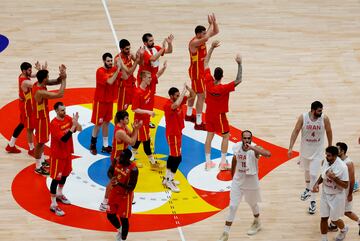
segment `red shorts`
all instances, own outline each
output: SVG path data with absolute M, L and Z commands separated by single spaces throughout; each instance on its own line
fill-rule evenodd
M 49 141 L 49 119 L 47 118 L 43 118 L 45 119 L 35 119 L 35 132 L 36 130 L 35 136 L 37 143 L 45 143 Z
M 167 142 L 169 146 L 169 156 L 172 156 L 177 157 L 181 156 L 181 144 L 182 136 L 180 135 L 169 135 L 171 136 L 167 136 Z
M 62 177 L 66 177 L 69 176 L 72 170 L 72 162 L 71 157 L 64 159 L 60 159 L 51 156 L 50 159 L 50 177 L 53 179 L 57 180 L 61 180 Z
M 117 104 L 117 111 L 126 110 L 128 107 L 132 102 L 133 93 L 134 89 L 133 87 L 128 87 L 124 86 L 126 87 L 121 87 L 119 88 Z
M 96 125 L 100 125 L 104 122 L 109 122 L 112 120 L 113 112 L 113 103 L 111 102 L 102 102 L 94 101 L 93 106 L 93 108 L 91 122 Z
M 209 132 L 215 132 L 223 134 L 229 132 L 229 124 L 226 115 L 226 113 L 216 114 L 210 114 L 206 113 L 205 117 L 206 123 L 206 130 Z
M 24 112 L 20 112 L 20 123 L 22 123 L 23 124 L 25 128 L 30 129 L 34 129 L 34 118 L 30 116 L 30 117 L 25 114 Z
M 132 206 L 133 196 L 133 192 L 132 192 L 128 194 L 117 194 L 116 190 L 112 189 L 110 192 L 108 202 L 109 207 L 108 208 L 107 213 L 112 214 L 116 214 L 120 217 L 124 218 L 128 218 L 131 216 Z
M 145 141 L 149 140 L 150 138 L 149 122 L 144 122 L 143 124 L 138 131 L 138 135 L 137 140 L 142 142 Z
M 200 74 L 195 73 L 191 73 L 191 68 L 189 68 L 189 75 L 191 80 L 192 88 L 197 94 L 204 93 L 205 91 L 205 84 L 204 73 L 198 73 Z

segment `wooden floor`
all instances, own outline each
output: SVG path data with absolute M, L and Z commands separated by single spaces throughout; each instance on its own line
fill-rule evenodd
M 223 66 L 226 81 L 233 79 L 236 74 L 235 54 L 239 52 L 243 55 L 244 82 L 231 96 L 229 117 L 232 125 L 240 129 L 251 129 L 256 136 L 287 149 L 290 135 L 298 115 L 309 110 L 311 101 L 320 100 L 324 105 L 324 111 L 331 119 L 335 141 L 345 141 L 349 146 L 349 156 L 356 161 L 356 168 L 360 178 L 360 145 L 356 144 L 360 133 L 360 13 L 360 1 L 239 1 L 235 0 L 219 1 L 202 0 L 198 1 L 121 1 L 109 0 L 108 5 L 118 37 L 129 39 L 134 49 L 141 45 L 141 35 L 146 32 L 152 32 L 157 43 L 172 32 L 175 36 L 173 54 L 166 57 L 169 68 L 158 84 L 158 94 L 165 97 L 168 88 L 174 85 L 179 86 L 187 79 L 188 57 L 187 45 L 193 34 L 194 27 L 199 24 L 207 26 L 206 15 L 215 11 L 220 27 L 220 34 L 215 38 L 221 40 L 221 47 L 215 50 L 210 67 Z M 28 1 L 2 1 L 2 11 L 0 15 L 1 33 L 10 39 L 10 45 L 0 56 L 0 107 L 17 98 L 17 78 L 21 61 L 48 61 L 51 75 L 56 77 L 58 64 L 65 63 L 68 68 L 68 87 L 95 87 L 95 70 L 102 64 L 101 55 L 107 51 L 116 52 L 116 47 L 100 0 L 78 1 L 52 1 L 48 0 Z M 250 210 L 245 203 L 241 204 L 229 240 L 274 240 L 301 241 L 320 240 L 319 225 L 319 214 L 310 217 L 306 212 L 306 203 L 299 201 L 299 195 L 303 188 L 303 175 L 296 164 L 296 160 L 291 160 L 270 173 L 261 182 L 263 201 L 261 208 L 263 230 L 254 237 L 246 237 L 246 231 L 252 221 Z M 77 229 L 46 221 L 30 214 L 18 206 L 11 195 L 11 184 L 14 176 L 22 169 L 34 161 L 24 154 L 10 155 L 0 151 L 0 240 L 114 240 L 114 233 Z M 227 213 L 226 209 L 218 214 L 198 223 L 183 227 L 185 240 L 216 240 L 220 236 Z M 130 233 L 128 240 L 170 241 L 181 240 L 176 228 L 171 230 L 142 233 Z M 347 240 L 359 240 L 356 223 L 343 219 L 351 226 Z M 360 193 L 355 193 L 354 210 L 360 215 Z M 7 140 L 1 137 L 0 150 L 5 148 Z M 10 123 L 9 128 L 13 129 L 16 123 Z

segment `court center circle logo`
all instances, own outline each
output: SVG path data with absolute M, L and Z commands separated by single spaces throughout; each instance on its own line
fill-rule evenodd
M 182 160 L 175 178 L 180 181 L 181 193 L 173 193 L 165 188 L 161 182 L 166 170 L 156 172 L 150 170 L 146 155 L 140 148 L 136 158 L 142 161 L 144 167 L 139 169 L 139 178 L 135 193 L 133 208 L 133 214 L 130 219 L 132 232 L 163 230 L 191 224 L 208 218 L 227 207 L 229 200 L 229 194 L 231 183 L 231 175 L 229 171 L 219 172 L 216 168 L 208 172 L 204 168 L 205 157 L 204 152 L 204 147 L 206 132 L 200 131 L 194 131 L 192 123 L 186 122 L 183 132 Z M 69 226 L 94 230 L 107 231 L 115 231 L 108 221 L 105 213 L 98 211 L 98 207 L 102 200 L 106 185 L 109 180 L 106 173 L 110 163 L 109 155 L 101 153 L 95 156 L 89 153 L 90 137 L 93 125 L 90 121 L 94 88 L 78 88 L 76 89 L 67 89 L 62 100 L 67 107 L 67 114 L 71 116 L 75 112 L 79 112 L 80 117 L 79 121 L 83 126 L 83 132 L 73 135 L 74 141 L 73 170 L 65 185 L 64 192 L 73 204 L 61 207 L 67 214 L 63 217 L 58 217 L 49 211 L 50 200 L 49 189 L 51 179 L 43 177 L 34 173 L 34 163 L 19 172 L 15 177 L 12 184 L 12 193 L 17 203 L 23 208 L 35 215 L 47 220 Z M 169 153 L 168 147 L 165 137 L 165 122 L 163 108 L 167 98 L 156 96 L 155 103 L 156 116 L 151 120 L 156 124 L 156 128 L 151 130 L 151 136 L 156 159 L 165 164 Z M 287 161 L 287 150 L 254 137 L 254 142 L 272 151 L 272 157 L 266 161 L 261 158 L 259 162 L 259 177 L 261 178 L 278 166 Z M 12 134 L 12 129 L 18 119 L 18 100 L 14 100 L 0 109 L 0 131 L 8 140 Z M 212 144 L 212 161 L 220 163 L 220 155 L 221 137 L 216 135 Z M 229 150 L 232 150 L 232 145 L 240 140 L 241 131 L 230 126 L 230 136 Z M 17 142 L 20 147 L 27 148 L 25 133 L 22 133 Z M 112 139 L 114 126 L 112 122 L 109 129 L 109 139 Z M 102 145 L 101 133 L 98 139 L 97 148 L 100 149 Z M 45 148 L 45 155 L 49 155 L 49 142 Z M 232 153 L 228 152 L 227 158 L 231 163 Z M 56 114 L 52 110 L 50 114 L 51 120 Z M 130 120 L 134 120 L 132 114 L 129 110 Z M 25 157 L 31 161 L 32 156 Z M 50 101 L 49 106 L 55 103 Z M 7 161 L 11 161 L 11 155 Z

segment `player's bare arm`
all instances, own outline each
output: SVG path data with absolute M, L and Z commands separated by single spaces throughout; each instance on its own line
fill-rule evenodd
M 150 57 L 150 61 L 155 61 L 159 59 L 165 52 L 166 48 L 166 44 L 167 42 L 165 38 L 162 43 L 162 48 L 155 54 Z
M 235 58 L 236 63 L 237 61 L 238 66 L 238 70 L 237 75 L 235 81 L 235 86 L 236 86 L 242 82 L 242 59 L 240 54 L 237 54 Z
M 124 65 L 121 58 L 119 58 L 116 64 L 117 64 L 117 68 L 113 75 L 109 78 L 108 78 L 106 82 L 110 85 L 112 85 L 115 81 L 117 78 L 120 71 L 123 67 Z
M 312 192 L 316 193 L 319 192 L 319 186 L 323 181 L 323 179 L 321 175 L 320 175 L 317 181 L 312 188 Z
M 142 109 L 138 108 L 132 111 L 139 114 L 146 114 L 152 116 L 150 117 L 155 117 L 155 112 L 153 111 Z
M 167 61 L 165 60 L 163 64 L 163 65 L 156 74 L 157 78 L 158 78 L 164 73 L 167 68 Z
M 297 122 L 291 135 L 290 142 L 288 150 L 288 157 L 291 158 L 292 156 L 292 150 L 298 135 L 302 128 L 303 122 L 303 117 L 301 114 L 298 118 Z
M 237 164 L 235 153 L 232 158 L 231 173 L 231 174 L 233 178 L 236 168 L 236 162 Z
M 328 142 L 328 146 L 331 146 L 332 144 L 332 138 L 333 140 L 332 131 L 331 124 L 329 119 L 328 116 L 325 115 L 324 118 L 324 125 L 325 129 Z
M 333 170 L 328 170 L 326 173 L 327 177 L 332 180 L 332 181 L 336 183 L 336 185 L 337 185 L 345 189 L 347 188 L 349 183 L 348 181 L 344 181 L 338 178 L 332 171 Z
M 182 102 L 187 91 L 186 86 L 187 86 L 185 82 L 184 85 L 184 86 L 182 91 L 178 99 L 171 105 L 171 109 L 173 110 L 179 107 Z
M 167 48 L 165 50 L 165 54 L 168 54 L 173 52 L 173 47 L 172 42 L 174 38 L 174 36 L 175 35 L 171 34 L 165 39 L 167 43 Z
M 348 172 L 349 174 L 349 192 L 347 198 L 350 203 L 352 200 L 352 191 L 350 191 L 351 190 L 353 190 L 355 182 L 355 176 L 354 165 L 351 161 L 350 163 L 347 163 Z
M 204 67 L 205 69 L 209 67 L 209 62 L 211 58 L 213 52 L 215 48 L 219 47 L 220 45 L 220 41 L 216 40 L 215 39 L 212 43 L 210 48 L 204 60 Z
M 249 148 L 249 149 L 254 151 L 257 158 L 261 157 L 260 156 L 260 155 L 265 157 L 267 158 L 271 157 L 271 152 L 265 149 L 260 146 L 253 146 L 246 143 L 245 144 L 244 143 L 245 147 L 245 148 Z

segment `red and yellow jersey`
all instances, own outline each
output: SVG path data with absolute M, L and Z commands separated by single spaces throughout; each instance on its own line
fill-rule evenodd
M 107 80 L 113 76 L 117 69 L 117 67 L 113 67 L 108 69 L 104 67 L 101 67 L 97 69 L 96 74 L 96 87 L 95 91 L 94 100 L 100 102 L 113 102 L 113 101 L 117 96 L 117 88 L 116 83 L 120 81 L 119 80 L 121 77 L 121 72 L 118 73 L 118 76 L 116 81 L 111 85 L 107 83 Z
M 49 116 L 48 99 L 44 98 L 41 98 L 43 99 L 39 102 L 34 99 L 33 102 L 33 115 L 35 119 L 43 119 L 47 118 L 48 120 Z M 46 86 L 40 86 L 39 87 L 38 82 L 35 82 L 32 88 L 32 94 L 34 97 L 38 90 L 47 90 Z
M 152 96 L 152 92 L 150 88 L 149 87 L 144 90 L 139 87 L 134 89 L 133 97 L 132 102 L 132 110 L 134 111 L 135 109 L 152 110 L 152 104 L 151 100 Z M 146 114 L 141 114 L 135 113 L 134 118 L 134 120 L 139 120 L 137 121 L 143 120 L 144 124 L 149 123 L 150 119 L 150 115 Z
M 136 170 L 137 169 L 136 164 L 135 162 L 131 162 L 131 164 L 127 166 L 124 165 L 118 162 L 117 162 L 114 169 L 114 177 L 116 180 L 116 181 L 125 185 L 129 184 L 131 173 L 131 172 Z M 114 185 L 111 191 L 119 195 L 129 195 L 129 193 L 124 187 L 117 185 L 115 187 Z M 131 191 L 130 194 L 132 193 Z
M 135 85 L 136 80 L 134 76 L 133 75 L 129 75 L 127 79 L 123 79 L 121 78 L 119 82 L 119 88 L 124 87 L 134 87 Z M 115 59 L 115 64 L 120 56 L 124 64 L 128 69 L 132 68 L 133 64 L 133 59 L 132 61 L 131 55 L 129 55 L 127 56 L 120 53 L 121 54 L 117 54 L 114 59 Z
M 125 141 L 119 140 L 121 141 L 116 140 L 116 135 L 117 131 L 123 131 L 128 135 L 132 134 L 131 133 L 130 130 L 126 127 L 122 126 L 118 123 L 115 127 L 113 141 L 113 146 L 111 156 L 111 160 L 115 160 L 114 159 L 119 157 L 123 150 L 127 148 L 128 147 L 128 143 L 123 142 Z
M 191 80 L 198 80 L 203 78 L 204 70 L 204 60 L 207 54 L 207 52 L 206 43 L 204 43 L 202 44 L 196 48 L 196 52 L 194 53 L 191 52 L 189 47 L 190 61 L 189 73 Z M 195 37 L 189 42 L 189 46 L 191 42 L 192 41 L 197 37 Z
M 72 119 L 70 116 L 66 115 L 63 120 L 61 120 L 55 117 L 50 123 L 51 143 L 50 150 L 51 148 L 51 157 L 55 158 L 56 159 L 65 159 L 71 157 L 71 155 L 74 151 L 73 142 L 72 137 L 65 142 L 64 142 L 60 139 L 69 131 L 72 126 Z
M 32 113 L 33 105 L 32 89 L 31 88 L 27 88 L 27 90 L 25 91 L 21 88 L 22 82 L 26 80 L 31 80 L 27 77 L 24 77 L 21 73 L 18 78 L 19 92 L 19 101 L 20 99 L 19 107 L 21 112 L 25 114 L 25 117 L 30 117 Z
M 182 130 L 184 127 L 184 122 L 183 105 L 186 104 L 187 99 L 186 95 L 180 105 L 180 106 L 175 109 L 170 108 L 172 107 L 173 102 L 169 99 L 164 106 L 165 117 L 166 125 L 166 136 L 175 135 L 180 135 L 182 134 Z

